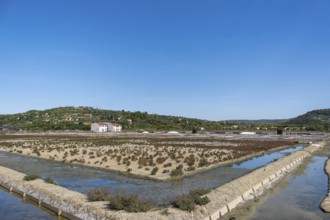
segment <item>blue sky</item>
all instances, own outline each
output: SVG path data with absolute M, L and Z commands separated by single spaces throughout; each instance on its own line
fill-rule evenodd
M 0 114 L 18 113 L 33 109 L 39 110 L 62 106 L 91 106 L 105 109 L 137 111 L 215 120 L 236 119 L 290 118 L 314 109 L 330 107 L 330 0 L 216 0 L 212 1 L 176 0 L 122 1 L 100 0 L 87 1 L 81 0 L 0 0 L 0 67 L 1 97 Z

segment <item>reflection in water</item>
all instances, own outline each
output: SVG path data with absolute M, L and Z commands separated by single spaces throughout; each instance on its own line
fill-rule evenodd
M 41 219 L 46 220 L 50 220 L 57 219 L 57 217 L 50 214 L 37 208 L 33 205 L 28 203 L 26 203 L 19 198 L 16 197 L 12 195 L 8 192 L 1 189 L 0 192 L 0 219 L 3 220 L 24 219 L 35 220 L 39 220 Z
M 272 220 L 285 219 L 297 219 L 302 220 L 306 219 L 321 220 L 330 219 L 330 215 L 324 213 L 320 210 L 319 206 L 328 190 L 328 180 L 327 176 L 324 172 L 324 167 L 325 161 L 329 158 L 325 157 L 314 157 L 303 173 L 299 173 L 295 176 L 289 176 L 288 186 L 275 195 L 269 198 L 266 202 L 256 209 L 255 215 L 250 219 L 268 219 Z
M 188 177 L 183 178 L 180 180 L 163 182 L 138 178 L 132 176 L 124 175 L 114 172 L 105 171 L 76 165 L 62 164 L 64 163 L 26 157 L 7 153 L 0 153 L 0 166 L 4 166 L 28 174 L 36 174 L 42 177 L 50 176 L 61 185 L 67 188 L 84 193 L 92 189 L 98 188 L 105 188 L 110 190 L 112 194 L 132 194 L 137 195 L 141 198 L 153 201 L 158 204 L 164 204 L 172 200 L 179 195 L 186 194 L 190 191 L 201 188 L 206 189 L 215 188 L 241 176 L 276 159 L 280 158 L 291 152 L 300 150 L 305 146 L 301 145 L 296 147 L 266 154 L 251 159 L 238 164 L 218 167 L 211 170 Z

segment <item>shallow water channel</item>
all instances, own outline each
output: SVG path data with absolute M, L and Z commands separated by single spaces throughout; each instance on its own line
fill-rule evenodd
M 76 165 L 64 164 L 60 162 L 56 162 L 42 159 L 31 158 L 15 154 L 5 153 L 0 153 L 0 166 L 4 166 L 28 174 L 37 174 L 43 178 L 49 176 L 51 177 L 62 186 L 75 191 L 85 193 L 92 189 L 99 188 L 106 188 L 113 194 L 133 194 L 145 199 L 150 200 L 160 205 L 167 203 L 179 195 L 185 194 L 192 190 L 201 188 L 206 189 L 215 188 L 254 170 L 259 167 L 263 166 L 275 160 L 283 157 L 293 152 L 303 149 L 304 145 L 297 145 L 296 147 L 269 153 L 238 163 L 230 165 L 218 167 L 211 170 L 188 177 L 185 177 L 180 180 L 170 181 L 159 181 L 137 178 L 132 176 L 120 174 L 116 172 L 112 172 Z M 0 205 L 0 218 L 10 212 L 10 206 L 4 206 Z M 6 195 L 0 189 L 0 204 L 4 204 L 4 201 L 8 199 L 11 195 Z M 26 203 L 17 203 L 14 206 L 17 211 L 22 205 L 22 212 L 29 212 L 25 207 Z
M 15 196 L 4 190 L 0 190 L 0 219 L 3 220 L 23 219 L 36 220 L 41 220 L 39 219 L 47 220 L 56 219 L 57 217 L 41 209 L 35 208 L 37 207 L 31 204 L 32 203 L 27 203 L 22 200 L 22 199 Z
M 323 220 L 330 219 L 330 215 L 323 212 L 319 207 L 328 191 L 328 178 L 324 171 L 324 166 L 328 157 L 324 156 L 314 156 L 303 170 L 299 170 L 292 175 L 289 176 L 285 187 L 265 201 L 263 204 L 256 209 L 253 216 L 250 220 L 266 219 L 273 220 L 283 219 L 316 220 Z
M 248 201 L 225 216 L 223 219 L 226 220 L 234 219 L 239 220 L 258 220 L 262 219 L 273 220 L 323 220 L 330 219 L 330 214 L 324 213 L 319 207 L 328 191 L 328 177 L 324 170 L 325 163 L 330 156 L 329 146 L 318 152 L 311 157 L 305 160 L 302 165 L 288 175 L 269 190 L 263 195 L 257 199 Z

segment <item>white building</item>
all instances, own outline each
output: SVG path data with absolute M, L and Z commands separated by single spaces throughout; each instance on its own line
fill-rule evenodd
M 113 132 L 121 132 L 122 130 L 122 126 L 119 124 L 106 123 L 108 124 L 108 131 Z
M 95 123 L 92 123 L 91 126 L 91 131 L 94 132 L 107 132 L 108 128 L 108 127 L 107 123 L 99 122 Z
M 98 122 L 96 123 L 92 123 L 91 126 L 91 131 L 94 132 L 121 132 L 122 130 L 122 126 L 119 124 L 115 124 L 102 122 Z
M 239 134 L 244 135 L 256 135 L 256 132 L 242 132 Z

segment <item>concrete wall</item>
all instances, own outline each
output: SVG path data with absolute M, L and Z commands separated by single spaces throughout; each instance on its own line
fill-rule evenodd
M 90 220 L 97 219 L 113 219 L 112 214 L 102 207 L 96 207 L 93 203 L 87 202 L 87 197 L 79 192 L 72 191 L 60 186 L 46 183 L 43 180 L 39 179 L 31 181 L 23 181 L 25 174 L 0 166 L 0 186 L 5 189 L 37 204 L 60 216 L 70 219 L 76 220 L 77 219 L 86 219 Z
M 6 184 L 2 182 L 0 182 L 0 186 L 11 193 L 14 193 L 19 196 L 26 200 L 26 199 L 37 205 L 42 207 L 59 216 L 69 219 L 75 220 L 79 220 L 82 219 L 68 212 L 63 211 L 59 208 L 55 207 L 48 203 L 36 197 L 9 185 Z

